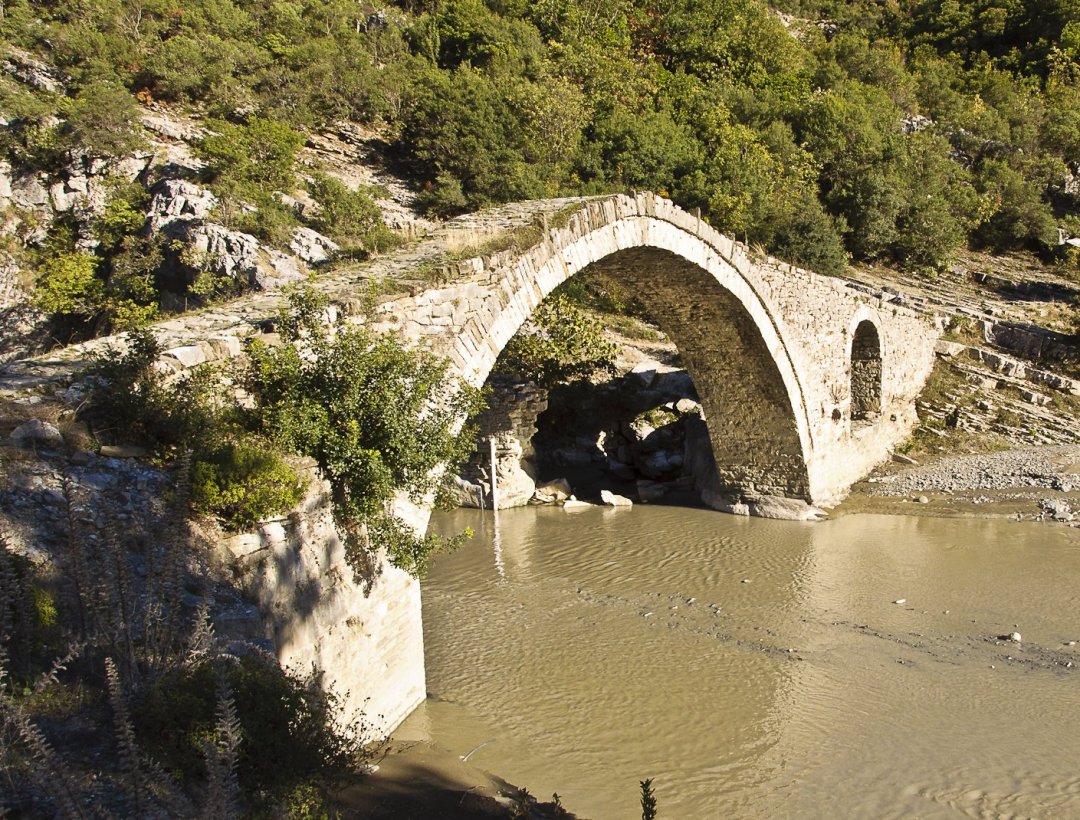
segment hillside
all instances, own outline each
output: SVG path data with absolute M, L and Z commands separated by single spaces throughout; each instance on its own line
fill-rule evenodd
M 813 0 L 597 0 L 408 2 L 197 0 L 5 0 L 0 10 L 0 514 L 0 814 L 84 816 L 86 804 L 103 815 L 332 816 L 342 783 L 375 790 L 355 773 L 372 761 L 354 718 L 365 691 L 331 693 L 310 669 L 328 653 L 312 623 L 342 642 L 355 630 L 379 644 L 398 600 L 419 600 L 416 578 L 445 540 L 414 534 L 390 508 L 393 496 L 431 497 L 435 465 L 462 462 L 476 443 L 458 435 L 456 419 L 480 408 L 479 392 L 459 389 L 442 363 L 357 327 L 332 334 L 319 322 L 442 282 L 470 259 L 532 240 L 584 195 L 655 190 L 751 248 L 848 281 L 875 298 L 940 316 L 944 330 L 935 370 L 918 404 L 919 427 L 855 496 L 886 495 L 890 512 L 929 493 L 927 511 L 971 514 L 970 503 L 1000 502 L 991 512 L 1077 524 L 1080 430 L 1080 9 L 1073 0 L 984 0 L 963 4 Z M 562 471 L 599 445 L 572 426 L 573 410 L 622 429 L 606 445 L 629 456 L 594 464 L 594 481 L 646 500 L 689 487 L 680 460 L 701 410 L 675 350 L 629 293 L 584 274 L 538 311 L 501 360 L 512 376 L 529 378 L 532 410 L 556 407 L 536 445 Z M 486 776 L 477 802 L 494 816 L 570 816 Z M 418 800 L 457 802 L 477 774 L 427 782 Z M 652 475 L 637 469 L 646 429 L 677 455 Z M 634 367 L 658 360 L 681 392 L 645 394 Z M 345 679 L 397 683 L 349 643 Z M 627 419 L 603 419 L 613 402 L 596 385 L 621 393 Z M 109 352 L 105 338 L 128 332 L 128 350 Z M 509 203 L 551 199 L 544 213 Z M 222 347 L 205 368 L 198 345 Z M 93 367 L 73 381 L 74 361 Z M 218 329 L 244 326 L 223 342 Z
M 637 189 L 663 191 L 722 230 L 822 273 L 842 273 L 848 262 L 889 264 L 924 276 L 946 268 L 965 246 L 997 251 L 1026 248 L 1067 277 L 1076 279 L 1080 151 L 1080 21 L 1069 3 L 983 3 L 942 13 L 923 3 L 789 3 L 773 11 L 757 0 L 507 4 L 470 1 L 381 7 L 329 0 L 261 5 L 234 1 L 188 3 L 182 12 L 162 2 L 119 0 L 103 4 L 31 3 L 7 3 L 0 27 L 4 51 L 0 107 L 7 120 L 0 192 L 7 210 L 7 278 L 35 284 L 37 304 L 53 317 L 51 335 L 60 339 L 135 326 L 158 315 L 265 284 L 261 275 L 214 269 L 214 258 L 177 260 L 172 248 L 142 234 L 149 192 L 170 176 L 207 185 L 214 197 L 197 206 L 219 224 L 287 252 L 299 227 L 323 231 L 350 258 L 395 241 L 382 228 L 373 200 L 395 199 L 435 218 L 508 201 Z M 334 146 L 318 145 L 324 134 L 345 134 L 353 155 L 375 134 L 381 157 L 408 183 L 391 191 L 366 187 L 380 178 L 333 175 L 343 156 Z M 161 156 L 162 142 L 183 137 L 191 150 Z M 206 252 L 207 238 L 172 237 Z

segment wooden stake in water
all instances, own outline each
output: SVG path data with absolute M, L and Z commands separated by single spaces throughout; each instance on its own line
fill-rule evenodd
M 490 496 L 492 509 L 496 511 L 499 507 L 498 501 L 497 474 L 497 455 L 496 440 L 494 436 L 489 438 L 490 449 L 490 479 L 491 491 Z

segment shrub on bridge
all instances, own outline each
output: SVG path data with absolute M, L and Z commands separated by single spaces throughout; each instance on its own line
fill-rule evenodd
M 259 442 L 228 442 L 195 461 L 192 470 L 192 499 L 196 506 L 204 512 L 217 515 L 228 528 L 240 530 L 253 526 L 261 520 L 286 513 L 299 502 L 303 494 L 303 486 L 297 472 L 277 453 Z
M 313 457 L 331 483 L 337 521 L 355 533 L 366 528 L 375 549 L 386 547 L 394 564 L 413 572 L 422 571 L 428 555 L 441 544 L 438 538 L 417 538 L 389 514 L 392 500 L 400 492 L 421 503 L 436 491 L 441 477 L 440 466 L 462 462 L 473 447 L 469 430 L 459 431 L 460 422 L 480 409 L 480 392 L 452 377 L 446 360 L 404 348 L 396 339 L 353 326 L 328 327 L 322 323 L 318 300 L 302 291 L 295 294 L 279 326 L 285 344 L 273 349 L 259 343 L 252 345 L 246 385 L 256 404 L 252 414 L 255 426 L 285 449 Z M 355 569 L 368 564 L 354 549 L 350 557 Z

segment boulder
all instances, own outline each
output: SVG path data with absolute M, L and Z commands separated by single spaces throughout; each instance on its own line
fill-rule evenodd
M 256 272 L 251 284 L 261 290 L 272 290 L 304 279 L 306 274 L 296 257 L 271 249 L 264 250 L 265 259 L 262 263 L 257 265 Z
M 480 508 L 482 500 L 485 507 L 490 506 L 490 502 L 481 486 L 455 475 L 448 486 L 447 491 L 453 503 L 460 507 Z
M 152 232 L 158 231 L 165 225 L 179 219 L 191 221 L 196 220 L 205 220 L 219 203 L 217 197 L 211 192 L 185 180 L 168 179 L 157 185 L 151 200 L 148 215 L 148 229 Z
M 661 392 L 664 397 L 674 399 L 690 397 L 696 395 L 694 386 L 691 378 L 685 369 L 665 368 L 658 372 L 654 383 L 653 388 Z
M 9 438 L 14 445 L 21 447 L 41 446 L 48 448 L 61 447 L 64 443 L 63 437 L 59 430 L 53 424 L 36 419 L 32 419 L 21 424 L 12 431 Z
M 607 490 L 602 490 L 600 495 L 603 503 L 608 506 L 617 507 L 632 507 L 634 502 L 623 496 L 615 494 Z
M 40 210 L 48 208 L 50 204 L 49 190 L 39 176 L 32 174 L 21 174 L 13 178 L 11 184 L 11 201 L 18 207 L 29 210 Z
M 102 457 L 122 459 L 144 457 L 148 454 L 145 448 L 134 445 L 105 445 L 100 448 L 99 453 Z
M 299 226 L 293 233 L 290 243 L 290 248 L 306 263 L 312 265 L 320 264 L 330 260 L 340 251 L 340 246 L 332 240 L 309 228 Z
M 692 399 L 686 398 L 682 398 L 675 402 L 674 409 L 680 414 L 691 414 L 702 415 L 702 410 L 700 403 Z
M 572 496 L 563 502 L 563 506 L 564 510 L 571 510 L 588 508 L 596 505 L 591 504 L 591 503 L 579 500 Z
M 608 457 L 606 465 L 607 470 L 616 478 L 627 481 L 631 481 L 637 479 L 637 473 L 633 466 L 616 458 Z
M 672 462 L 672 457 L 667 451 L 659 450 L 646 454 L 637 460 L 636 465 L 643 476 L 650 479 L 659 480 L 665 479 L 670 477 L 682 467 L 682 459 L 677 464 Z
M 624 425 L 623 434 L 630 442 L 641 442 L 649 438 L 657 429 L 643 419 L 639 418 Z
M 558 478 L 536 486 L 536 492 L 553 497 L 556 501 L 564 501 L 573 495 L 571 486 L 566 478 Z

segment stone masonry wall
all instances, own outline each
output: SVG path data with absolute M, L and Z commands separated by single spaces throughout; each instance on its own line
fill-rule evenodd
M 488 384 L 491 388 L 487 409 L 474 419 L 477 446 L 469 460 L 461 467 L 458 497 L 460 505 L 477 507 L 481 505 L 481 487 L 483 491 L 482 501 L 485 508 L 491 508 L 490 487 L 490 437 L 496 437 L 496 459 L 500 509 L 525 505 L 534 494 L 536 475 L 532 439 L 536 432 L 536 421 L 548 406 L 546 390 L 534 384 L 520 382 L 503 377 L 493 377 Z
M 347 719 L 361 718 L 368 738 L 387 736 L 426 696 L 419 581 L 379 557 L 370 587 L 355 578 L 345 559 L 345 548 L 333 523 L 329 484 L 317 478 L 312 467 L 308 494 L 295 511 L 286 517 L 262 523 L 255 532 L 235 535 L 224 541 L 245 593 L 257 604 L 267 636 L 273 643 L 280 663 L 303 674 L 318 669 L 339 698 Z

